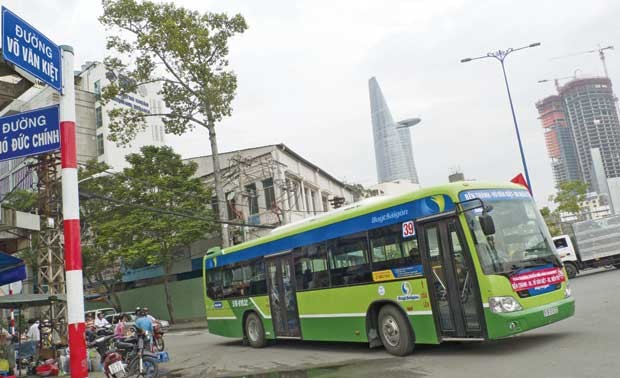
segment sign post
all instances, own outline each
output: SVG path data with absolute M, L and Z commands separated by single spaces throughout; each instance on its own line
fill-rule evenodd
M 4 59 L 18 66 L 47 84 L 62 93 L 61 53 L 59 47 L 44 35 L 28 23 L 6 8 L 2 6 L 2 54 Z
M 63 91 L 60 101 L 61 166 L 64 238 L 65 252 L 64 250 L 67 300 L 67 316 L 70 356 L 71 378 L 83 378 L 88 377 L 87 353 L 85 335 L 84 302 L 80 230 L 76 135 L 75 95 L 73 69 L 74 52 L 71 46 L 61 46 L 62 51 Z
M 21 113 L 0 118 L 0 161 L 13 159 L 55 151 L 60 148 L 59 115 L 59 108 L 57 105 Z
M 79 215 L 79 205 L 77 169 L 76 127 L 74 78 L 73 67 L 74 52 L 71 46 L 58 46 L 31 25 L 6 8 L 2 6 L 2 54 L 5 60 L 14 64 L 47 84 L 61 93 L 59 110 L 53 107 L 38 110 L 0 119 L 0 131 L 14 137 L 4 146 L 5 139 L 0 141 L 0 161 L 3 155 L 8 159 L 52 151 L 60 147 L 62 174 L 62 196 L 64 239 L 64 251 L 67 303 L 67 316 L 70 356 L 71 378 L 87 378 L 88 373 L 85 332 L 82 263 Z M 55 123 L 59 123 L 60 134 L 58 137 L 58 128 L 54 129 L 49 124 L 56 114 Z M 49 130 L 41 130 L 49 125 Z

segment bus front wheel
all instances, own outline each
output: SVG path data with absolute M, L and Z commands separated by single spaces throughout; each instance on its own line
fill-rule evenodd
M 578 270 L 574 263 L 568 262 L 564 264 L 565 268 L 566 271 L 569 279 L 571 279 L 577 276 L 578 272 Z
M 245 326 L 245 334 L 250 345 L 255 348 L 261 348 L 266 345 L 266 341 L 264 329 L 263 325 L 261 320 L 256 313 L 252 312 L 246 318 L 244 328 Z
M 399 356 L 404 356 L 410 354 L 414 348 L 414 338 L 407 317 L 398 309 L 392 305 L 384 305 L 379 312 L 378 319 L 379 333 L 383 344 L 386 350 L 391 354 Z

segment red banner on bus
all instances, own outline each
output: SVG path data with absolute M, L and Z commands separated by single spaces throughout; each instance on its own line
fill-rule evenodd
M 513 290 L 518 291 L 524 290 L 556 284 L 563 282 L 565 279 L 564 273 L 562 269 L 557 267 L 552 267 L 519 274 L 510 277 L 510 280 Z

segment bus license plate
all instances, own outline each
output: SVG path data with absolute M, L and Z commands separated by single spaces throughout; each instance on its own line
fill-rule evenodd
M 108 368 L 111 374 L 115 374 L 119 373 L 124 372 L 124 368 L 122 363 L 121 361 L 117 361 L 110 365 L 109 366 Z
M 551 307 L 543 310 L 544 317 L 548 317 L 556 314 L 559 312 L 558 307 Z

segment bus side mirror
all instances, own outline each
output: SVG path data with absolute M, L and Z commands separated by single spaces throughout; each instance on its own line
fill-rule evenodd
M 494 222 L 492 216 L 488 214 L 483 214 L 479 216 L 479 220 L 481 228 L 485 236 L 493 235 L 496 232 Z

